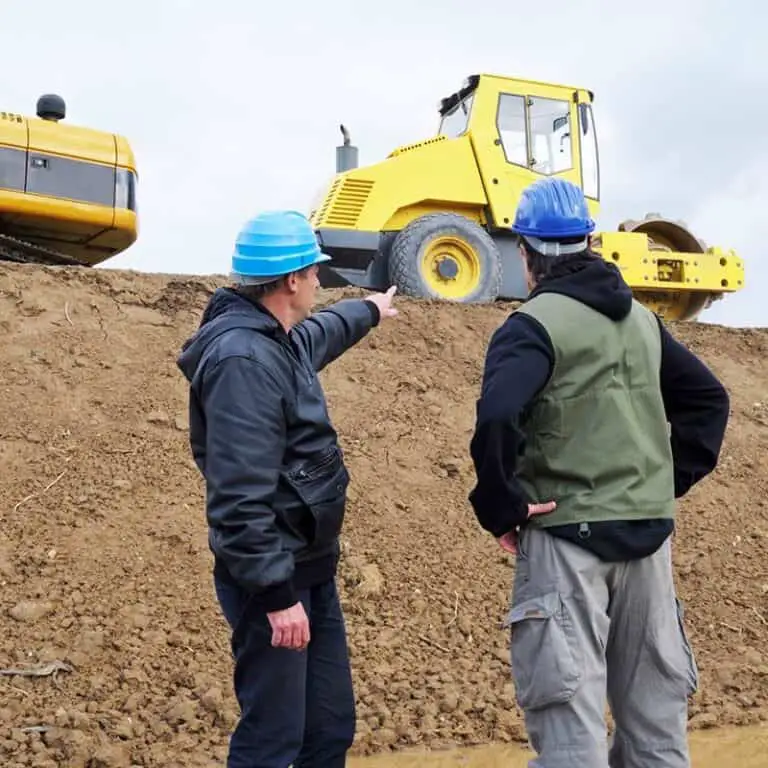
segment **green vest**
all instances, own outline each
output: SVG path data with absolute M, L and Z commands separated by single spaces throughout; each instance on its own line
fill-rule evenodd
M 673 467 L 669 430 L 660 389 L 661 340 L 656 317 L 635 300 L 628 317 L 617 323 L 572 298 L 545 292 L 522 305 L 517 311 L 535 318 L 548 333 L 554 350 L 554 367 L 549 381 L 535 399 L 521 423 L 527 442 L 517 477 L 531 499 L 540 503 L 553 500 L 558 504 L 555 512 L 531 517 L 531 525 L 538 527 L 587 522 L 655 518 L 675 518 Z

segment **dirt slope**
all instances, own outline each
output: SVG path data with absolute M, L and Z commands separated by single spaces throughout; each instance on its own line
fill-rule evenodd
M 72 670 L 38 678 L 0 676 L 0 765 L 70 768 L 220 765 L 236 710 L 230 692 L 228 637 L 213 601 L 200 481 L 189 454 L 186 433 L 186 389 L 174 362 L 180 344 L 193 328 L 214 281 L 103 271 L 32 269 L 0 265 L 0 587 L 0 669 L 61 660 Z M 510 562 L 475 523 L 465 499 L 472 480 L 467 450 L 486 339 L 505 316 L 504 307 L 452 307 L 400 301 L 401 319 L 377 331 L 322 375 L 353 477 L 341 577 L 359 702 L 358 753 L 421 744 L 440 746 L 525 738 L 509 678 L 505 636 L 499 628 L 511 580 Z M 724 378 L 732 394 L 733 414 L 721 469 L 683 503 L 675 557 L 690 630 L 703 681 L 692 711 L 692 727 L 768 721 L 768 449 L 768 332 L 690 326 L 676 330 Z M 45 725 L 45 733 L 23 729 Z

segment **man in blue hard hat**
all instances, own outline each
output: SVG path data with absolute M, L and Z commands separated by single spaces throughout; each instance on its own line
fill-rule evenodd
M 206 482 L 209 543 L 214 556 L 214 580 L 217 597 L 231 629 L 235 692 L 242 712 L 230 742 L 228 768 L 333 768 L 343 765 L 355 731 L 355 707 L 344 623 L 335 579 L 349 477 L 317 373 L 364 337 L 382 319 L 397 315 L 392 303 L 394 289 L 359 300 L 348 299 L 312 314 L 320 262 L 327 261 L 306 218 L 295 211 L 262 213 L 246 223 L 236 241 L 232 263 L 233 286 L 216 290 L 204 311 L 199 329 L 184 345 L 177 364 L 190 383 L 190 439 L 193 456 Z
M 669 332 L 659 318 L 636 301 L 617 268 L 589 249 L 594 226 L 581 190 L 563 179 L 547 178 L 524 189 L 514 224 L 530 294 L 494 333 L 488 349 L 471 450 L 477 481 L 469 497 L 480 525 L 517 557 L 511 605 L 505 626 L 511 627 L 511 661 L 516 693 L 537 758 L 529 764 L 538 767 L 681 768 L 690 764 L 686 732 L 688 698 L 697 688 L 698 674 L 673 582 L 671 546 L 676 501 L 717 466 L 729 414 L 729 395 L 711 371 Z M 604 718 L 606 690 L 616 727 L 610 748 Z

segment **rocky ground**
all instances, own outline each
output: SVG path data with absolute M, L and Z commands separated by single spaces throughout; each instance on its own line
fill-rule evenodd
M 216 281 L 101 270 L 58 270 L 0 265 L 0 596 L 0 669 L 25 673 L 0 675 L 0 765 L 36 768 L 188 767 L 221 764 L 237 709 L 230 690 L 229 638 L 213 599 L 201 484 L 187 447 L 186 386 L 174 361 Z M 433 747 L 525 739 L 510 680 L 505 634 L 500 628 L 512 575 L 510 559 L 476 525 L 466 499 L 472 479 L 468 448 L 485 344 L 509 308 L 452 306 L 400 300 L 401 318 L 379 329 L 322 374 L 329 401 L 349 462 L 352 480 L 341 573 L 358 700 L 358 755 L 420 744 Z M 768 398 L 768 331 L 688 325 L 673 330 L 724 379 L 732 395 L 732 418 L 720 469 L 682 503 L 675 552 L 678 583 L 701 672 L 701 688 L 692 705 L 691 728 L 768 721 Z

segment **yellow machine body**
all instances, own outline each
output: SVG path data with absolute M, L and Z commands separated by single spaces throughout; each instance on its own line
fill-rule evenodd
M 47 96 L 38 101 L 38 113 L 47 117 L 27 117 L 14 113 L 0 112 L 0 256 L 19 261 L 50 263 L 77 263 L 92 267 L 127 249 L 136 241 L 138 233 L 136 197 L 137 174 L 134 154 L 127 140 L 118 135 L 63 123 L 64 105 L 58 97 Z M 62 112 L 41 111 L 41 105 L 53 98 Z
M 334 259 L 320 270 L 324 286 L 353 284 L 378 291 L 393 283 L 405 294 L 464 302 L 525 298 L 527 292 L 511 226 L 522 190 L 538 178 L 557 175 L 582 187 L 593 217 L 599 212 L 600 176 L 592 93 L 582 88 L 492 75 L 475 75 L 467 79 L 462 89 L 441 101 L 439 135 L 395 150 L 385 160 L 365 167 L 356 167 L 356 148 L 349 145 L 345 129 L 345 146 L 337 148 L 337 173 L 310 218 L 323 247 Z M 617 264 L 638 299 L 667 319 L 692 320 L 715 299 L 744 287 L 743 261 L 732 251 L 706 247 L 683 224 L 651 214 L 640 221 L 622 222 L 615 232 L 595 233 L 592 249 Z

